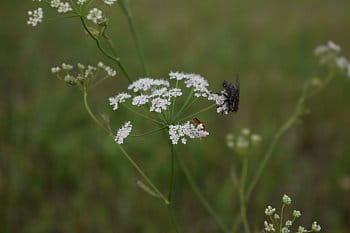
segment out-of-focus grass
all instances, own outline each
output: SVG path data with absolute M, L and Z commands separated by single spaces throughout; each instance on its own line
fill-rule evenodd
M 2 24 L 0 32 L 1 50 L 0 75 L 0 226 L 1 232 L 171 232 L 169 222 L 159 203 L 139 190 L 135 184 L 137 175 L 122 157 L 112 141 L 99 130 L 88 117 L 84 110 L 80 93 L 51 77 L 49 67 L 65 61 L 71 63 L 94 63 L 101 59 L 107 62 L 83 32 L 78 22 L 73 20 L 55 21 L 32 28 L 25 25 L 26 10 L 34 8 L 34 3 L 14 0 L 2 3 L 0 14 Z M 237 201 L 229 175 L 231 165 L 236 159 L 225 146 L 224 135 L 247 126 L 264 136 L 261 152 L 253 158 L 258 161 L 278 126 L 292 111 L 303 81 L 311 75 L 324 75 L 312 53 L 313 47 L 332 38 L 343 47 L 345 56 L 350 54 L 350 33 L 348 29 L 350 2 L 346 0 L 311 0 L 283 2 L 275 0 L 164 1 L 156 0 L 131 1 L 133 11 L 152 76 L 165 77 L 170 69 L 200 73 L 209 79 L 212 85 L 219 89 L 223 79 L 229 79 L 240 72 L 242 89 L 241 108 L 238 114 L 226 117 L 210 113 L 200 116 L 212 134 L 209 138 L 178 148 L 190 165 L 203 192 L 227 223 L 231 225 L 233 214 L 237 212 Z M 265 204 L 278 204 L 281 194 L 287 193 L 294 197 L 296 207 L 305 212 L 304 224 L 309 224 L 315 215 L 326 232 L 349 232 L 350 205 L 348 199 L 349 194 L 350 164 L 349 128 L 350 120 L 350 83 L 348 78 L 339 75 L 327 91 L 310 102 L 311 113 L 284 138 L 254 193 L 248 212 L 251 223 L 261 227 Z M 159 134 L 148 138 L 128 140 L 127 149 L 163 190 L 167 189 L 169 170 L 169 153 L 166 142 Z M 216 232 L 215 226 L 201 207 L 186 183 L 182 174 L 177 174 L 175 198 L 176 214 L 185 232 Z M 111 26 L 112 34 L 121 57 L 135 78 L 141 72 L 125 21 L 119 9 L 115 7 Z M 111 112 L 106 99 L 125 87 L 125 82 L 119 77 L 95 90 L 91 99 L 95 111 L 110 113 L 113 126 L 118 127 L 124 120 L 135 116 L 123 112 Z M 134 119 L 135 131 L 142 123 L 142 119 Z

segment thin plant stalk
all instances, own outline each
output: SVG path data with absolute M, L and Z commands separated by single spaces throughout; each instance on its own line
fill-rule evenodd
M 129 162 L 136 170 L 147 183 L 154 191 L 158 196 L 163 201 L 166 206 L 170 203 L 169 201 L 160 191 L 153 183 L 150 179 L 143 171 L 138 165 L 125 150 L 122 146 L 118 144 L 119 148 L 122 152 L 122 154 L 126 157 Z M 84 91 L 84 104 L 86 109 L 89 114 L 89 115 L 100 127 L 106 131 L 107 131 L 108 135 L 113 137 L 113 133 L 104 126 L 103 125 L 96 117 L 94 113 L 92 112 L 87 99 L 87 92 L 85 88 Z
M 141 63 L 144 75 L 147 76 L 149 75 L 148 69 L 146 64 L 145 59 L 144 53 L 141 47 L 141 45 L 137 31 L 133 22 L 133 18 L 128 6 L 127 7 L 124 0 L 120 0 L 119 3 L 120 8 L 121 6 L 122 11 L 127 19 L 130 31 L 136 48 L 140 62 Z
M 211 104 L 213 105 L 210 105 L 207 107 L 199 111 L 188 115 L 178 120 L 178 121 L 182 121 L 197 115 L 204 112 L 209 110 L 216 106 L 216 104 Z
M 101 45 L 100 40 L 91 32 L 87 26 L 83 17 L 81 16 L 79 16 L 80 19 L 84 29 L 95 42 L 99 50 L 107 57 L 116 62 L 119 68 L 130 83 L 133 81 L 122 64 L 119 58 L 115 57 L 107 52 Z
M 181 232 L 178 224 L 177 223 L 174 213 L 173 204 L 173 194 L 174 188 L 175 170 L 175 150 L 174 145 L 170 142 L 169 142 L 171 153 L 171 172 L 169 184 L 169 188 L 168 199 L 169 203 L 167 207 L 170 220 L 173 226 L 176 233 L 180 233 Z
M 319 88 L 312 92 L 308 94 L 309 83 L 309 79 L 305 84 L 301 95 L 298 100 L 294 111 L 284 124 L 279 128 L 277 132 L 274 136 L 271 143 L 268 148 L 263 158 L 263 159 L 254 175 L 250 184 L 247 189 L 246 195 L 246 201 L 249 200 L 253 190 L 257 184 L 262 175 L 262 174 L 276 147 L 281 138 L 294 124 L 298 122 L 299 118 L 305 113 L 305 102 L 319 93 L 326 88 L 334 76 L 334 72 L 332 68 L 331 70 L 323 83 Z M 242 220 L 242 219 L 239 215 L 234 222 L 232 229 L 233 233 L 237 232 L 238 226 Z
M 188 168 L 183 160 L 181 156 L 176 153 L 176 157 L 179 164 L 191 188 L 197 197 L 200 202 L 208 213 L 213 219 L 217 225 L 223 233 L 227 233 L 229 232 L 227 228 L 220 218 L 204 197 L 194 180 L 194 179 Z

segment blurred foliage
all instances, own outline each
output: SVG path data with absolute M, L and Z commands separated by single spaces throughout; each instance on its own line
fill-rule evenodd
M 52 21 L 33 28 L 26 25 L 26 10 L 35 8 L 31 1 L 13 0 L 3 2 L 0 11 L 1 24 L 0 85 L 0 232 L 23 232 L 27 233 L 54 232 L 140 232 L 144 233 L 171 232 L 168 218 L 157 200 L 143 193 L 136 185 L 137 175 L 121 155 L 114 143 L 96 127 L 83 108 L 81 93 L 57 81 L 48 71 L 51 66 L 64 62 L 73 63 L 79 62 L 95 64 L 98 60 L 113 64 L 100 55 L 94 44 L 83 31 L 76 19 Z M 230 169 L 236 158 L 225 145 L 225 134 L 249 127 L 263 136 L 263 145 L 260 152 L 254 155 L 254 160 L 258 161 L 276 130 L 292 111 L 303 82 L 307 77 L 326 75 L 312 54 L 314 47 L 331 39 L 342 46 L 346 55 L 350 56 L 350 33 L 348 29 L 350 0 L 309 0 L 291 1 L 269 0 L 195 0 L 191 1 L 133 0 L 131 4 L 152 77 L 165 77 L 170 69 L 198 73 L 209 79 L 213 87 L 219 89 L 223 79 L 229 79 L 240 72 L 242 93 L 240 113 L 226 117 L 211 112 L 200 116 L 212 135 L 208 138 L 179 147 L 190 166 L 203 192 L 228 225 L 232 224 L 234 214 L 238 211 L 238 202 L 230 176 Z M 305 213 L 303 224 L 309 225 L 315 216 L 320 223 L 324 232 L 350 232 L 350 180 L 350 82 L 347 77 L 339 75 L 326 91 L 309 103 L 311 114 L 306 117 L 284 137 L 253 195 L 248 207 L 250 222 L 261 228 L 266 204 L 277 204 L 283 193 L 289 194 L 301 211 Z M 162 189 L 167 190 L 169 171 L 169 149 L 161 134 L 127 141 L 127 149 Z M 216 227 L 195 198 L 179 169 L 176 178 L 175 202 L 176 214 L 184 232 L 217 232 Z M 114 6 L 110 28 L 120 56 L 134 77 L 140 76 L 141 71 L 126 22 L 119 8 Z M 90 98 L 95 111 L 110 113 L 113 127 L 118 127 L 124 120 L 135 117 L 125 112 L 111 112 L 106 99 L 126 86 L 125 80 L 119 78 L 107 82 L 96 90 Z M 141 130 L 142 119 L 134 119 L 135 130 Z

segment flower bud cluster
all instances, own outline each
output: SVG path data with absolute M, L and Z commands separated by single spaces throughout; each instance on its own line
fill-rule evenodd
M 292 231 L 292 227 L 296 219 L 301 217 L 301 212 L 297 210 L 293 210 L 292 214 L 292 218 L 287 220 L 284 222 L 282 222 L 282 219 L 286 219 L 283 211 L 285 207 L 286 206 L 291 205 L 292 201 L 292 200 L 289 196 L 285 195 L 284 194 L 282 198 L 281 217 L 276 213 L 276 209 L 272 207 L 269 205 L 265 210 L 265 214 L 269 219 L 268 221 L 264 221 L 264 230 L 267 232 L 276 232 L 276 229 L 281 229 L 280 233 L 289 233 Z M 316 232 L 319 232 L 321 229 L 321 227 L 315 220 L 308 231 L 304 226 L 298 226 L 296 233 Z
M 246 150 L 252 145 L 256 145 L 261 142 L 262 138 L 259 134 L 253 133 L 252 134 L 249 128 L 243 128 L 237 136 L 231 133 L 226 136 L 226 142 L 228 147 L 232 149 L 240 151 L 245 150 Z
M 105 65 L 101 62 L 99 62 L 97 66 L 86 65 L 79 63 L 75 67 L 72 65 L 64 63 L 63 62 L 61 66 L 56 66 L 51 68 L 51 72 L 59 79 L 62 80 L 71 85 L 77 85 L 82 86 L 85 84 L 91 84 L 91 80 L 96 80 L 96 75 L 98 70 L 102 70 L 104 75 L 102 79 L 110 77 L 114 77 L 116 75 L 116 71 L 114 70 L 110 67 Z M 73 71 L 75 71 L 74 73 L 73 75 Z
M 341 71 L 343 71 L 347 72 L 347 75 L 350 79 L 350 64 L 349 60 L 345 57 L 340 55 L 341 51 L 341 47 L 332 41 L 329 41 L 327 44 L 316 47 L 314 51 L 315 56 L 319 57 L 321 65 L 322 64 L 326 64 L 333 65 L 338 69 Z

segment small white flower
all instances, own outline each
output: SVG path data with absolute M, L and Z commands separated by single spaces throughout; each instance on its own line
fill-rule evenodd
M 290 197 L 285 194 L 284 194 L 282 198 L 282 202 L 287 205 L 290 205 L 292 201 Z
M 187 75 L 181 72 L 170 72 L 169 74 L 169 78 L 172 79 L 174 79 L 180 81 L 188 77 L 187 76 Z
M 287 220 L 285 224 L 286 228 L 287 227 L 293 226 L 292 225 L 293 222 L 291 220 Z
M 110 5 L 114 4 L 117 0 L 103 0 L 105 4 Z
M 84 5 L 82 4 L 86 3 L 87 0 L 78 0 L 77 3 L 79 5 Z
M 132 105 L 139 106 L 146 104 L 149 100 L 149 96 L 147 95 L 138 95 L 140 96 L 135 96 L 132 101 Z
M 224 95 L 225 91 L 222 91 L 221 94 L 209 93 L 207 98 L 209 99 L 207 100 L 213 100 L 217 106 L 217 109 L 216 107 L 217 113 L 219 113 L 228 114 L 229 112 L 228 106 L 229 105 L 225 104 L 225 99 L 226 99 Z
M 62 69 L 68 71 L 68 70 L 72 70 L 73 68 L 73 66 L 69 64 L 63 63 L 62 65 Z
M 238 136 L 237 138 L 237 142 L 235 143 L 237 143 L 237 147 L 240 149 L 247 149 L 245 148 L 249 147 L 249 142 L 246 138 L 242 136 Z
M 59 3 L 59 5 L 57 11 L 59 13 L 66 13 L 73 10 L 71 6 L 68 2 L 64 2 L 66 3 Z
M 28 11 L 27 13 L 29 17 L 27 21 L 27 24 L 32 25 L 34 27 L 39 23 L 41 23 L 43 19 L 43 13 L 44 15 L 42 8 L 39 8 L 33 11 Z
M 293 217 L 298 218 L 301 216 L 301 212 L 297 210 L 293 210 Z
M 274 219 L 280 219 L 279 215 L 276 213 L 274 215 Z
M 123 144 L 125 138 L 127 138 L 130 133 L 132 129 L 132 126 L 130 121 L 127 122 L 118 130 L 114 140 L 119 144 Z
M 268 232 L 275 232 L 275 228 L 274 228 L 273 224 L 271 224 L 266 221 L 264 221 L 265 230 Z
M 127 100 L 125 99 L 131 98 L 131 95 L 130 95 L 126 93 L 121 93 L 113 97 L 110 97 L 109 99 L 109 103 L 112 107 L 113 105 L 113 110 L 117 110 L 119 108 L 119 104 L 122 103 L 123 103 Z
M 260 135 L 256 134 L 252 134 L 251 137 L 251 139 L 253 143 L 257 143 L 261 141 L 262 139 Z
M 50 2 L 50 6 L 53 8 L 58 8 L 60 6 L 61 2 L 60 0 L 51 0 Z
M 299 225 L 297 233 L 306 233 L 307 231 L 304 227 L 300 226 Z
M 169 87 L 170 85 L 168 81 L 160 79 L 142 78 L 135 81 L 131 84 L 128 87 L 128 89 L 133 91 L 134 92 L 144 91 L 148 91 L 152 89 L 152 88 L 161 87 Z
M 78 63 L 77 66 L 79 69 L 84 70 L 85 69 L 85 65 L 84 65 L 80 63 Z
M 159 112 L 159 113 L 163 111 L 161 110 L 166 110 L 169 105 L 170 107 L 171 102 L 167 99 L 162 99 L 164 98 L 156 97 L 158 98 L 154 98 L 151 103 L 152 104 L 150 108 L 150 110 L 151 112 L 156 111 L 154 112 Z
M 169 128 L 169 135 L 172 142 L 172 144 L 178 144 L 179 139 L 184 144 L 186 144 L 187 140 L 188 139 L 184 139 L 186 136 L 193 139 L 196 138 L 200 138 L 208 136 L 209 134 L 208 132 L 204 130 L 204 125 L 200 124 L 196 126 L 191 123 L 189 121 L 182 125 L 178 124 L 179 125 L 170 125 Z
M 290 231 L 287 227 L 283 227 L 281 230 L 281 233 L 289 233 Z
M 268 216 L 270 216 L 275 213 L 276 209 L 271 207 L 272 206 L 268 206 L 265 210 L 265 214 Z
M 321 226 L 319 225 L 318 224 L 316 221 L 314 221 L 311 227 L 311 230 L 315 232 L 319 232 L 321 230 Z
M 337 57 L 335 60 L 336 66 L 341 69 L 346 69 L 349 65 L 349 64 L 348 60 L 344 57 Z
M 247 136 L 248 135 L 250 134 L 250 129 L 248 128 L 243 128 L 241 131 L 242 134 Z
M 178 97 L 182 95 L 183 94 L 181 90 L 182 89 L 177 88 L 173 88 L 169 90 L 166 96 L 168 96 L 170 98 L 174 97 Z
M 335 51 L 336 52 L 340 52 L 341 51 L 341 47 L 333 42 L 334 41 L 328 41 L 328 44 L 327 44 L 330 49 Z
M 197 74 L 188 74 L 185 81 L 183 82 L 185 83 L 187 88 L 194 88 L 194 95 L 197 97 L 208 97 L 209 93 L 209 92 L 207 88 L 209 85 L 209 83 L 201 76 Z
M 62 69 L 60 67 L 56 66 L 57 67 L 52 67 L 51 70 L 52 73 L 57 73 Z
M 87 19 L 91 21 L 96 24 L 98 24 L 103 18 L 103 12 L 100 10 L 96 8 L 92 8 L 94 9 L 90 10 L 87 16 Z

